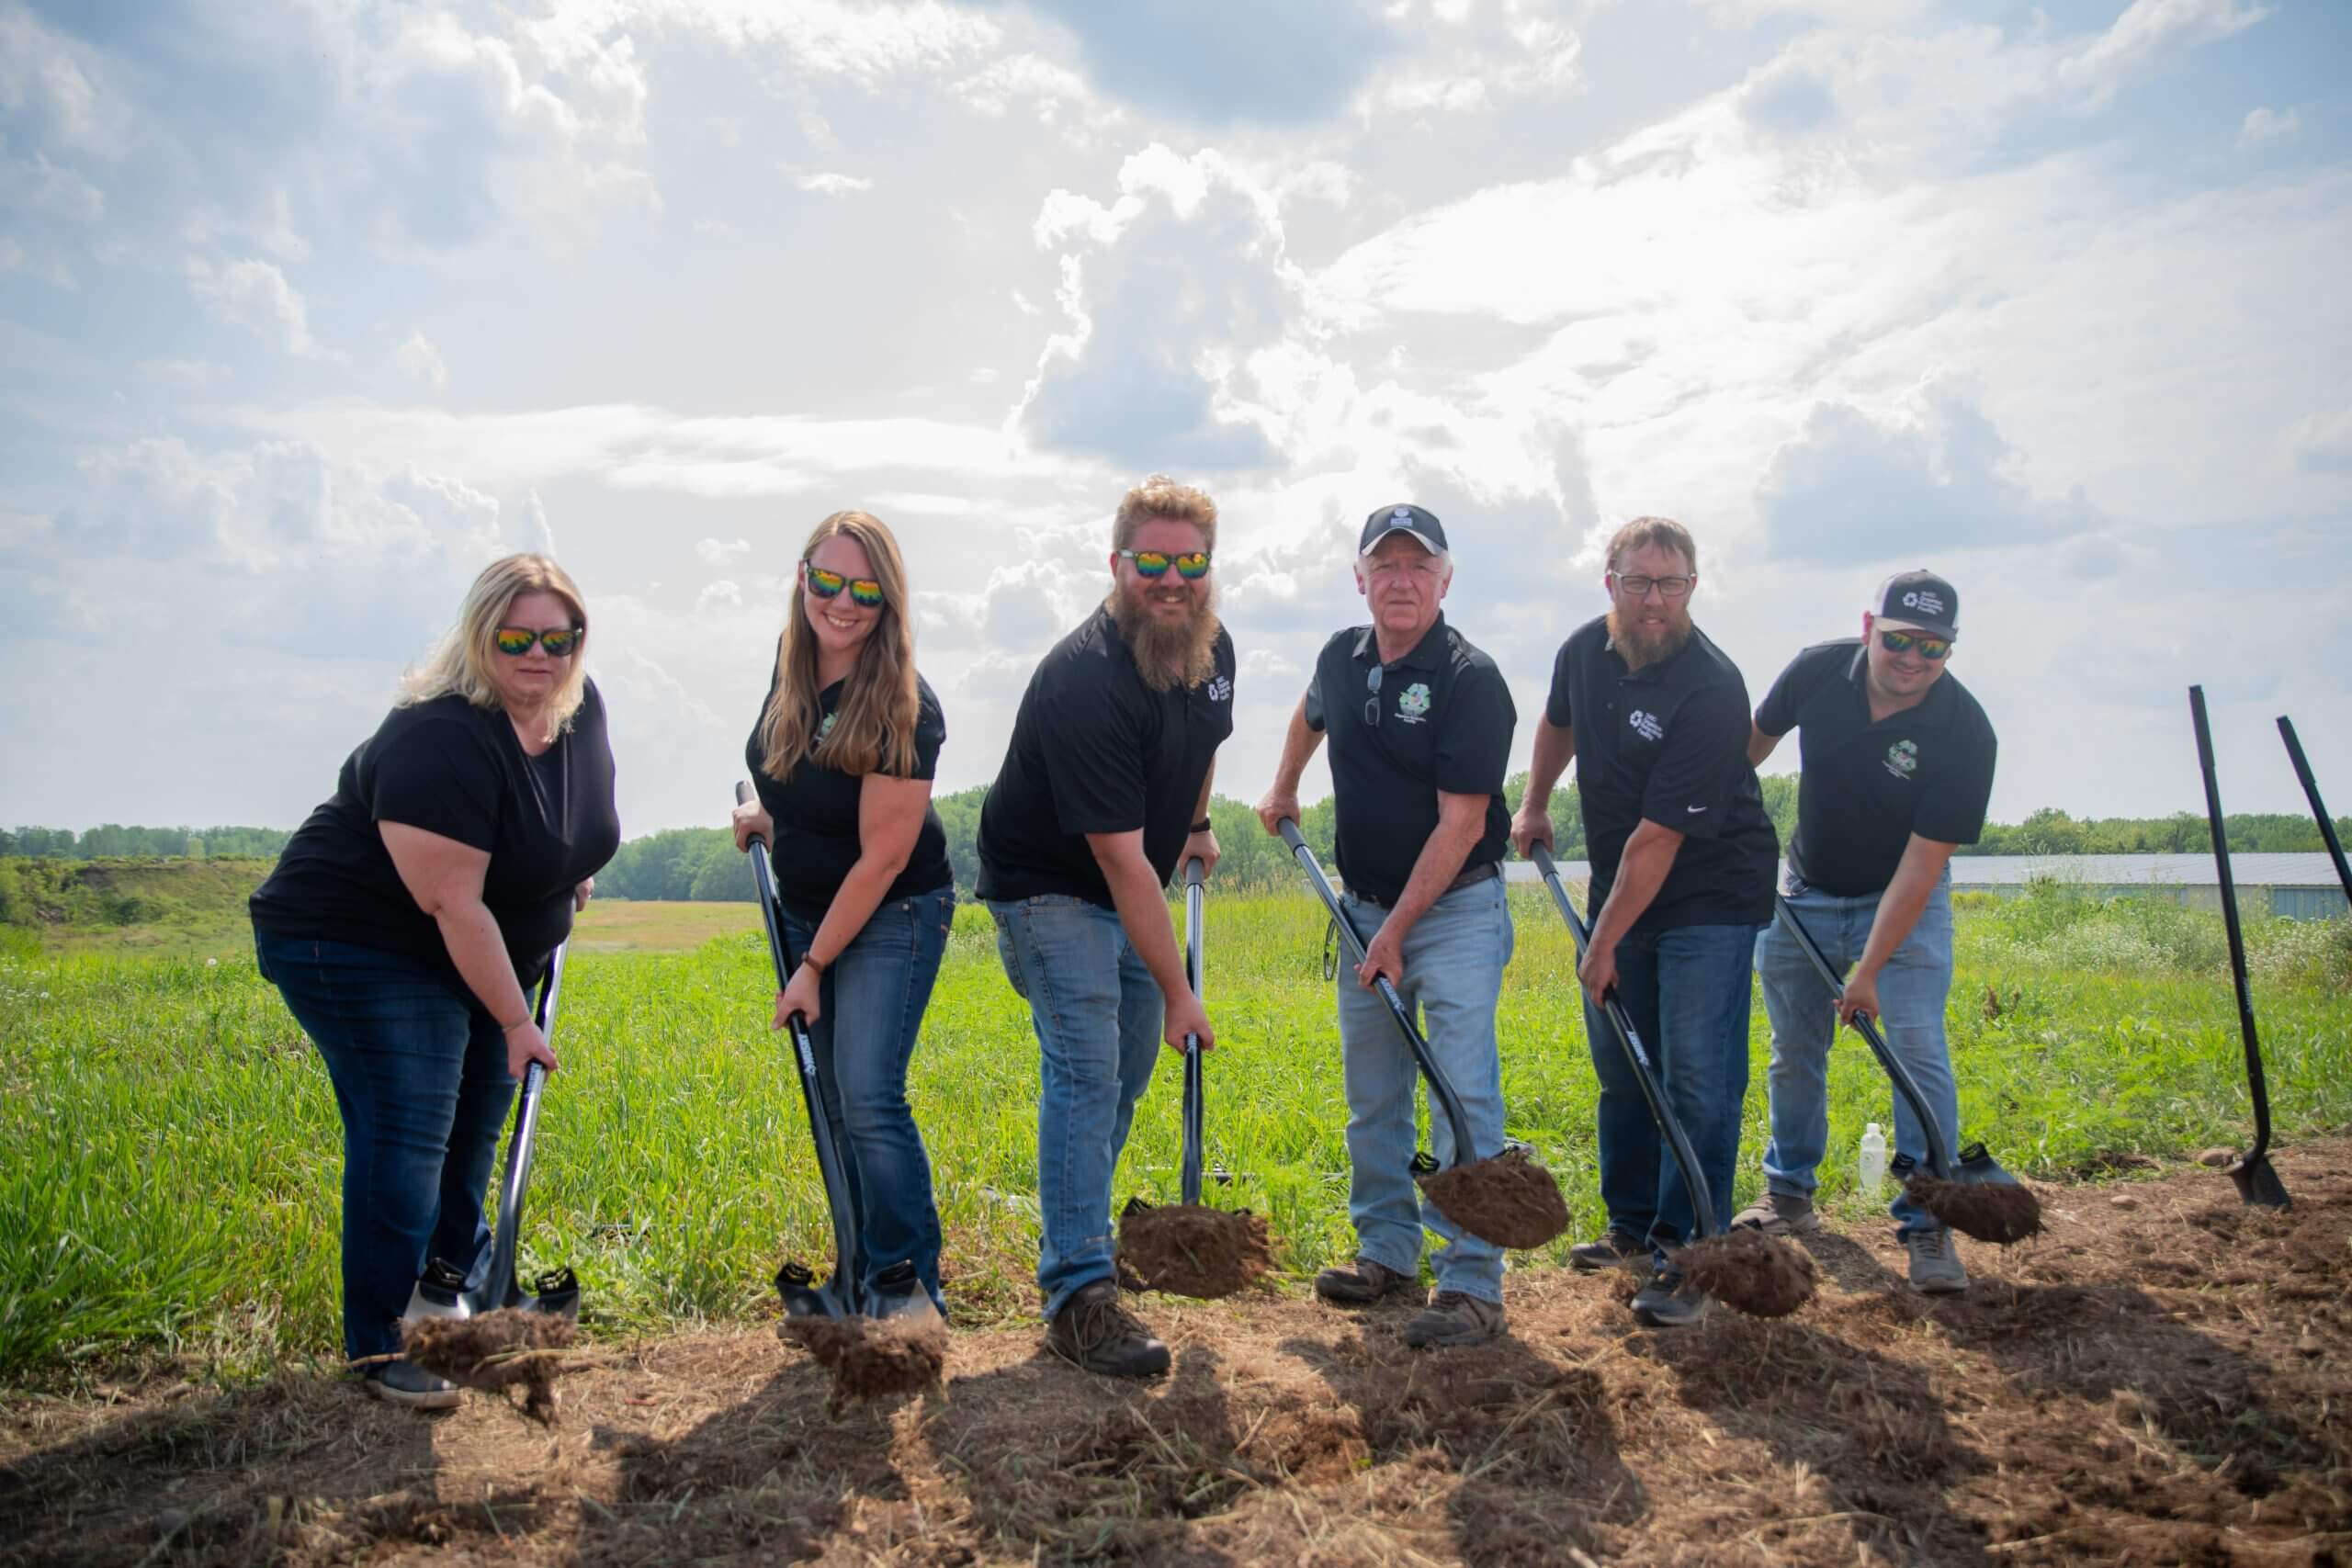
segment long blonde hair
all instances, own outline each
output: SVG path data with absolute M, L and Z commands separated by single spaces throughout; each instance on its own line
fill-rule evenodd
M 480 708 L 497 710 L 503 705 L 489 672 L 496 658 L 495 633 L 518 598 L 532 592 L 545 592 L 563 601 L 582 635 L 548 704 L 547 740 L 552 740 L 570 726 L 583 700 L 586 679 L 584 646 L 588 617 L 581 592 L 569 574 L 548 555 L 527 553 L 506 556 L 491 563 L 478 576 L 465 596 L 457 624 L 445 634 L 422 664 L 404 672 L 395 707 L 405 707 L 458 693 Z
M 817 638 L 808 620 L 806 588 L 796 582 L 793 605 L 777 649 L 776 680 L 760 727 L 765 773 L 783 782 L 804 757 L 848 774 L 910 774 L 914 766 L 918 691 L 906 575 L 900 552 L 888 527 L 868 513 L 847 509 L 826 517 L 812 532 L 800 556 L 804 563 L 826 538 L 845 535 L 862 547 L 884 594 L 879 615 L 846 680 L 831 728 L 820 732 Z

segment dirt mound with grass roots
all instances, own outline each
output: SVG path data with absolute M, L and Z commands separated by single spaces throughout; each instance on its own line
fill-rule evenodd
M 782 1339 L 803 1348 L 829 1374 L 828 1413 L 838 1416 L 846 1405 L 936 1388 L 941 1383 L 950 1345 L 946 1325 L 937 1317 L 884 1319 L 805 1316 L 786 1318 L 778 1327 Z
M 1690 1282 L 1727 1306 L 1744 1314 L 1762 1318 L 1784 1318 L 1815 1299 L 1818 1274 L 1812 1258 L 1803 1250 L 1752 1229 L 1742 1229 L 1691 1244 L 1675 1255 Z
M 1918 1175 L 1906 1182 L 1905 1192 L 1910 1200 L 1951 1228 L 1970 1237 L 2005 1247 L 2026 1240 L 2042 1231 L 2041 1202 L 2030 1190 L 2018 1184 L 1952 1182 Z
M 1155 1206 L 1131 1201 L 1118 1226 L 1117 1259 L 1137 1288 L 1207 1300 L 1223 1299 L 1248 1288 L 1271 1269 L 1273 1262 L 1265 1220 L 1247 1211 L 1228 1212 L 1191 1204 Z
M 1544 1245 L 1566 1231 L 1569 1217 L 1558 1184 L 1546 1168 L 1521 1149 L 1512 1149 L 1493 1157 L 1447 1168 L 1419 1178 L 1423 1191 L 1443 1214 L 1468 1234 L 1505 1248 L 1528 1249 Z
M 565 1371 L 564 1352 L 573 1342 L 576 1325 L 567 1318 L 506 1307 L 467 1318 L 427 1318 L 406 1323 L 402 1331 L 403 1351 L 415 1364 L 461 1387 L 493 1392 L 520 1387 L 524 1392 L 523 1412 L 544 1424 L 553 1421 L 558 1405 L 554 1380 Z
M 1795 1239 L 1821 1275 L 1815 1301 L 1774 1321 L 1715 1312 L 1691 1329 L 1640 1329 L 1607 1279 L 1531 1266 L 1510 1274 L 1507 1336 L 1474 1348 L 1411 1352 L 1399 1340 L 1410 1298 L 1352 1313 L 1320 1306 L 1296 1278 L 1215 1304 L 1148 1298 L 1143 1316 L 1172 1348 L 1171 1374 L 1142 1385 L 1089 1376 L 1048 1355 L 1026 1315 L 951 1337 L 942 1398 L 865 1404 L 828 1417 L 829 1371 L 764 1327 L 604 1344 L 563 1377 L 564 1420 L 548 1429 L 520 1422 L 487 1395 L 435 1417 L 367 1400 L 328 1357 L 252 1382 L 212 1382 L 198 1363 L 59 1371 L 70 1383 L 0 1396 L 0 1562 L 16 1563 L 372 1565 L 426 1560 L 602 1565 L 656 1562 L 1001 1564 L 1102 1561 L 1203 1564 L 1818 1564 L 2184 1563 L 2312 1568 L 2352 1556 L 2352 1137 L 2278 1151 L 2290 1213 L 2245 1208 L 2226 1177 L 2180 1157 L 2109 1186 L 2039 1186 L 2047 1233 L 2010 1249 L 1961 1243 L 1974 1287 L 1958 1298 L 1915 1296 L 1883 1216 Z

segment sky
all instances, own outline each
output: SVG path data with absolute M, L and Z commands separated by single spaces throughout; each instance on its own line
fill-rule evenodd
M 915 584 L 919 660 L 947 712 L 941 790 L 992 779 L 1029 670 L 1103 594 L 1110 513 L 1153 470 L 1203 485 L 1222 509 L 1216 581 L 1241 664 L 1219 793 L 1255 800 L 1321 641 L 1363 618 L 1350 562 L 1366 513 L 1408 498 L 1441 516 L 1455 547 L 1448 616 L 1511 681 L 1524 767 L 1556 645 L 1603 607 L 1601 543 L 1631 516 L 1672 515 L 1700 541 L 1696 619 L 1762 692 L 1801 646 L 1853 633 L 1880 579 L 1924 564 L 1958 585 L 1962 633 L 1953 664 L 2001 735 L 1994 814 L 2148 815 L 2202 807 L 2185 688 L 2207 688 L 2231 810 L 2301 810 L 2272 716 L 2292 715 L 2336 811 L 2352 809 L 2352 8 L 2335 0 L 1665 0 L 1131 1 L 519 0 L 514 5 L 0 0 L 0 823 L 297 824 L 491 558 L 550 549 L 589 598 L 591 668 L 608 703 L 626 834 L 724 822 L 808 531 L 836 508 L 868 508 L 898 533 Z

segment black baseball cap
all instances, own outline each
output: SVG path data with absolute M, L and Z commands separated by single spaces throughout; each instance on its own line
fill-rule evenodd
M 1914 630 L 1941 640 L 1957 640 L 1958 600 L 1956 589 L 1946 580 L 1921 568 L 1891 576 L 1879 589 L 1871 609 L 1877 625 L 1891 629 Z
M 1376 508 L 1365 521 L 1360 538 L 1359 557 L 1369 555 L 1382 539 L 1393 533 L 1401 531 L 1411 535 L 1431 554 L 1442 554 L 1449 550 L 1445 535 L 1437 517 L 1424 509 L 1408 502 Z

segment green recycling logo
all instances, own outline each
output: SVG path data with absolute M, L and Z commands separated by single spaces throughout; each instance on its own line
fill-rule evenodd
M 1430 691 L 1425 682 L 1414 682 L 1399 694 L 1397 709 L 1401 721 L 1408 723 L 1422 723 L 1430 706 Z
M 1883 764 L 1893 776 L 1907 782 L 1918 765 L 1917 748 L 1915 742 L 1906 739 L 1898 741 L 1890 746 Z

